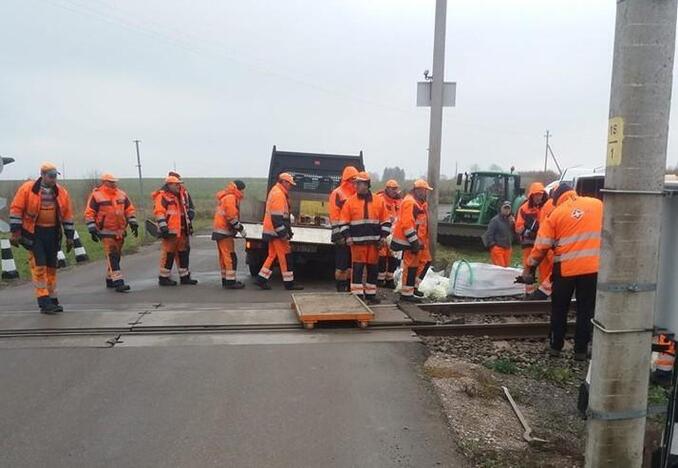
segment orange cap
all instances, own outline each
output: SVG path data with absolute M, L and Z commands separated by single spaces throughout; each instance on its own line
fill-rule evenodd
M 417 179 L 414 183 L 414 188 L 422 188 L 431 191 L 434 189 L 427 183 L 427 181 L 423 179 Z
M 57 171 L 57 166 L 53 163 L 46 161 L 41 164 L 40 169 L 41 172 L 44 173 L 53 171 Z
M 102 182 L 106 181 L 111 182 L 118 182 L 119 179 L 112 174 L 107 172 L 108 173 L 103 173 L 100 178 L 100 179 Z
M 296 186 L 297 185 L 292 175 L 286 172 L 282 172 L 284 173 L 279 174 L 278 179 L 280 181 L 285 181 L 289 183 L 294 186 Z
M 180 184 L 181 183 L 180 179 L 175 176 L 167 176 L 165 179 L 165 183 L 168 184 L 172 184 L 172 183 L 176 184 Z
M 370 176 L 368 172 L 364 171 L 357 173 L 354 179 L 356 181 L 370 182 Z
M 385 185 L 386 188 L 390 188 L 399 189 L 400 187 L 397 181 L 393 179 L 391 179 L 387 181 Z

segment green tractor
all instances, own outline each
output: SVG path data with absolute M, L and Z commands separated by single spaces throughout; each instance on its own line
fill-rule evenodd
M 525 199 L 524 191 L 520 186 L 520 175 L 513 172 L 513 167 L 510 173 L 491 171 L 479 171 L 457 175 L 457 188 L 452 209 L 438 224 L 438 242 L 447 245 L 457 245 L 461 243 L 476 245 L 481 245 L 480 237 L 486 229 L 489 222 L 497 213 L 502 202 L 508 200 L 512 202 L 514 214 Z

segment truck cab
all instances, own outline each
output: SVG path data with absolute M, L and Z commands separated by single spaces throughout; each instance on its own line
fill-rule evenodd
M 358 155 L 345 155 L 280 151 L 274 146 L 272 151 L 267 186 L 267 193 L 276 184 L 279 173 L 286 172 L 292 175 L 297 185 L 291 189 L 289 194 L 291 219 L 294 236 L 291 242 L 294 265 L 313 263 L 325 266 L 334 264 L 334 245 L 331 241 L 331 230 L 327 206 L 329 195 L 340 183 L 342 171 L 345 167 L 351 165 L 362 171 L 364 167 L 362 150 Z M 246 261 L 252 276 L 256 276 L 268 253 L 267 243 L 262 240 L 262 221 L 265 208 L 265 201 L 258 211 L 259 217 L 258 222 L 244 224 L 247 232 L 246 243 Z

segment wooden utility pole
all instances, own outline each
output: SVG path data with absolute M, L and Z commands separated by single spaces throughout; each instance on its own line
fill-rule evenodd
M 603 237 L 596 309 L 594 321 L 586 460 L 586 467 L 641 467 L 643 452 L 650 366 L 652 333 L 658 275 L 660 228 L 662 221 L 662 206 L 675 42 L 677 0 L 617 0 L 617 7 L 605 181 Z

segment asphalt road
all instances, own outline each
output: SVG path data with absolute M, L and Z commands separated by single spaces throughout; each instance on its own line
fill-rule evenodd
M 324 329 L 263 332 L 123 335 L 113 347 L 105 345 L 106 336 L 76 336 L 0 338 L 0 466 L 40 467 L 171 466 L 317 467 L 461 466 L 437 399 L 421 370 L 426 350 L 409 331 Z M 134 292 L 124 295 L 105 290 L 101 261 L 59 272 L 60 298 L 68 310 L 53 318 L 36 313 L 30 283 L 0 290 L 0 328 L 112 327 L 131 322 L 139 313 L 144 324 L 241 323 L 293 323 L 289 294 L 276 282 L 274 291 L 257 291 L 250 285 L 243 291 L 221 290 L 213 242 L 202 238 L 194 240 L 192 264 L 198 287 L 157 288 L 157 245 L 125 258 L 123 265 Z M 331 291 L 331 280 L 305 278 L 308 290 Z M 378 313 L 382 320 L 399 320 L 396 312 Z M 147 314 L 148 305 L 163 303 L 161 307 Z

